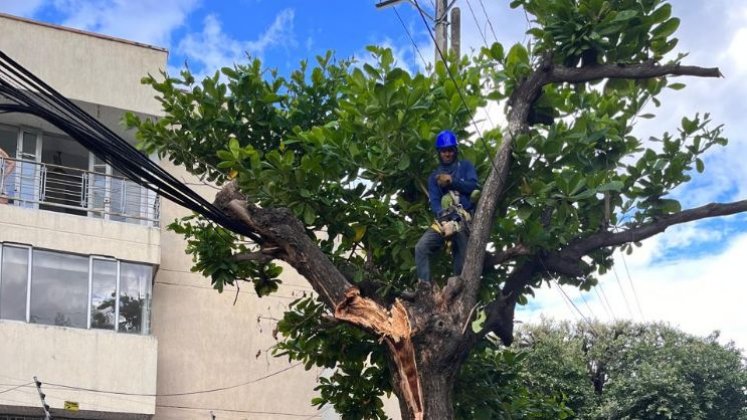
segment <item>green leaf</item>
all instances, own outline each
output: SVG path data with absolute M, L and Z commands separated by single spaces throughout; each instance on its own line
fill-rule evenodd
M 672 8 L 670 3 L 666 3 L 653 12 L 650 16 L 653 22 L 656 23 L 662 22 L 669 18 L 671 15 Z
M 311 225 L 315 222 L 316 218 L 316 214 L 311 206 L 305 206 L 303 212 L 303 220 L 306 225 Z
M 523 63 L 528 65 L 529 61 L 528 53 L 525 47 L 521 44 L 517 43 L 512 46 L 506 58 L 506 67 L 513 67 Z
M 637 16 L 638 16 L 638 12 L 635 10 L 623 10 L 625 11 L 618 12 L 612 22 L 618 22 L 627 21 Z
M 675 90 L 681 90 L 687 86 L 683 83 L 673 83 L 666 86 L 669 88 Z
M 504 60 L 504 49 L 501 43 L 496 42 L 495 41 L 490 48 L 490 56 L 494 59 L 500 61 Z
M 674 33 L 678 28 L 680 24 L 680 19 L 676 18 L 672 18 L 661 24 L 652 30 L 651 33 L 653 36 L 666 38 Z
M 703 172 L 705 168 L 704 163 L 701 158 L 696 158 L 696 169 L 698 173 L 702 173 Z
M 672 199 L 661 199 L 658 207 L 663 211 L 667 213 L 675 213 L 681 211 L 681 205 L 679 201 Z
M 624 186 L 624 182 L 617 180 L 598 186 L 596 189 L 597 192 L 616 191 L 621 191 Z

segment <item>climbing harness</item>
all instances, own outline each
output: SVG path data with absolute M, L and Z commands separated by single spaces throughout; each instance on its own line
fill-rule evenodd
M 469 224 L 471 220 L 471 216 L 469 212 L 464 209 L 459 200 L 459 192 L 452 190 L 442 197 L 442 211 L 431 226 L 432 229 L 441 234 L 444 238 L 448 240 L 457 233 L 463 231 L 469 231 Z

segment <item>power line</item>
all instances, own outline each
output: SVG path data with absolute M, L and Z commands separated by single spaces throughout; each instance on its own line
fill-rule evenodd
M 272 415 L 279 415 L 292 417 L 296 417 L 312 418 L 318 415 L 312 415 L 312 417 L 308 417 L 309 414 L 288 413 L 284 412 L 264 411 L 239 410 L 235 409 L 223 409 L 200 407 L 181 406 L 173 405 L 160 404 L 156 404 L 156 407 L 167 408 L 171 408 L 188 410 L 211 411 L 219 411 L 233 413 L 251 414 Z
M 645 321 L 645 316 L 643 312 L 637 292 L 625 258 L 624 254 L 621 250 L 620 253 L 624 268 L 628 278 L 631 288 L 633 292 L 635 302 L 642 319 Z
M 425 15 L 417 0 L 413 0 L 413 3 L 418 11 L 428 32 L 436 47 L 439 56 L 444 64 L 447 74 L 454 84 L 461 101 L 467 110 L 469 110 L 469 108 L 460 87 L 449 66 L 448 67 L 448 62 L 443 52 L 437 42 L 434 34 L 427 22 Z M 500 171 L 495 165 L 494 159 L 488 145 L 475 121 L 471 113 L 470 116 L 470 120 L 485 148 L 490 161 L 491 165 L 496 172 Z
M 544 268 L 545 271 L 555 283 L 565 299 L 567 300 L 581 317 L 589 326 L 590 330 L 596 333 L 594 326 L 591 322 L 583 313 L 573 301 L 567 294 L 562 287 L 557 277 L 552 275 L 547 267 L 541 259 L 540 262 Z M 596 317 L 590 308 L 591 315 L 596 318 Z M 582 296 L 582 301 L 586 302 L 584 298 Z
M 290 366 L 261 377 L 249 381 L 234 385 L 206 390 L 186 392 L 176 393 L 154 394 L 132 393 L 117 391 L 100 390 L 91 388 L 77 387 L 68 385 L 45 382 L 46 385 L 67 389 L 89 392 L 98 393 L 133 396 L 156 397 L 169 397 L 193 395 L 211 393 L 237 388 L 258 382 L 269 378 L 292 369 L 302 364 L 302 362 L 299 362 Z
M 554 281 L 558 287 L 558 289 L 566 300 L 574 308 L 577 313 L 581 316 L 582 320 L 586 322 L 593 331 L 595 329 L 590 321 L 567 294 L 564 290 L 561 285 L 557 280 L 558 279 L 553 278 L 553 282 Z
M 23 387 L 26 387 L 34 383 L 35 382 L 31 382 L 27 383 L 15 386 L 11 388 L 1 391 L 0 390 L 0 394 L 10 392 Z
M 479 0 L 482 10 L 486 18 L 488 25 L 493 36 L 496 42 L 499 42 L 493 27 L 492 23 L 484 5 L 483 0 Z
M 632 319 L 634 315 L 632 311 L 630 305 L 623 288 L 622 283 L 616 269 L 613 264 L 612 269 L 612 270 L 614 274 L 621 292 L 624 302 L 628 312 Z
M 406 25 L 399 13 L 396 6 L 394 6 L 393 9 L 394 12 L 402 26 L 411 42 L 415 50 L 420 57 L 421 61 L 423 62 L 424 68 L 427 68 L 427 63 L 415 41 Z
M 480 35 L 486 47 L 489 47 L 487 39 L 482 29 L 472 6 L 469 0 L 466 0 L 469 9 L 474 21 Z
M 601 283 L 599 283 L 593 287 L 594 290 L 601 303 L 603 308 L 611 320 L 614 320 L 616 317 L 613 310 L 608 301 L 605 294 Z

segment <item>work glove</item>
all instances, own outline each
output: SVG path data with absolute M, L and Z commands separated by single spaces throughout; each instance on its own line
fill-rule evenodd
M 443 173 L 436 176 L 436 180 L 438 185 L 443 188 L 451 186 L 452 182 L 452 176 L 449 174 L 445 174 Z
M 440 224 L 441 229 L 443 237 L 445 238 L 449 238 L 455 234 L 459 229 L 459 228 L 458 224 L 454 221 L 447 221 L 449 222 L 444 222 Z

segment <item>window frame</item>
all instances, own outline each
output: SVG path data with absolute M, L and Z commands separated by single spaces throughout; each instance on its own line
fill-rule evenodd
M 147 336 L 152 335 L 151 323 L 153 294 L 155 283 L 155 277 L 158 270 L 158 265 L 134 261 L 122 260 L 109 256 L 90 254 L 88 258 L 88 277 L 86 309 L 86 327 L 69 327 L 77 329 L 94 330 L 101 332 L 109 332 L 120 333 L 119 323 L 121 290 L 121 277 L 122 273 L 121 266 L 122 262 L 149 267 L 151 271 L 149 304 L 148 311 L 147 330 L 134 335 Z M 93 281 L 93 265 L 95 260 L 116 262 L 116 278 L 114 312 L 114 327 L 111 329 L 91 328 Z M 5 248 L 21 248 L 27 251 L 27 262 L 25 296 L 25 320 L 0 319 L 4 322 L 20 322 L 31 323 L 31 293 L 33 266 L 34 262 L 33 251 L 37 250 L 60 254 L 87 257 L 84 255 L 57 250 L 38 247 L 30 245 L 11 242 L 0 242 L 0 288 L 3 283 L 2 264 Z

